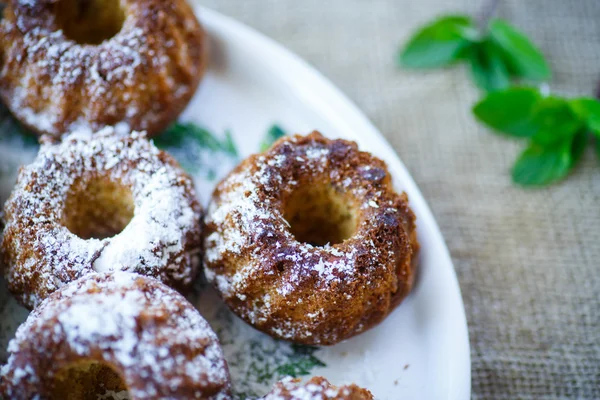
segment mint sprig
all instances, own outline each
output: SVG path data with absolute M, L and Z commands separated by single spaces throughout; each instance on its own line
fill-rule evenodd
M 454 15 L 442 17 L 427 25 L 414 35 L 399 54 L 398 61 L 402 67 L 419 69 L 445 67 L 463 61 L 470 65 L 471 74 L 476 85 L 486 91 L 506 89 L 514 80 L 545 81 L 551 77 L 550 69 L 540 50 L 519 30 L 500 19 L 493 19 L 483 29 L 477 26 L 473 19 L 467 16 Z
M 402 66 L 410 68 L 435 68 L 447 66 L 465 57 L 465 51 L 477 37 L 478 33 L 473 27 L 471 19 L 465 16 L 444 16 L 421 29 L 408 43 L 399 56 L 399 61 Z
M 597 154 L 600 158 L 600 101 L 590 98 L 567 98 L 549 94 L 545 83 L 543 91 L 536 87 L 514 86 L 515 82 L 546 82 L 552 77 L 548 63 L 539 48 L 519 30 L 504 20 L 491 18 L 498 4 L 499 0 L 491 0 L 486 3 L 478 21 L 468 16 L 460 15 L 444 16 L 426 25 L 411 38 L 400 53 L 398 59 L 401 66 L 419 69 L 444 67 L 462 62 L 469 64 L 472 78 L 475 84 L 488 93 L 473 108 L 475 117 L 494 131 L 507 136 L 527 141 L 527 146 L 518 158 L 511 171 L 513 182 L 525 186 L 541 186 L 553 183 L 565 178 L 576 165 L 590 138 L 590 133 L 595 137 Z
M 590 130 L 598 137 L 600 137 L 600 103 L 596 99 L 588 98 L 578 98 L 570 101 L 570 106 L 574 113 L 578 115 L 581 119 L 585 121 Z
M 499 19 L 491 20 L 489 27 L 489 36 L 487 40 L 495 44 L 498 51 L 504 58 L 505 64 L 511 76 L 532 81 L 544 81 L 551 78 L 551 71 L 541 51 L 521 32 L 503 20 Z
M 512 178 L 514 182 L 524 186 L 541 186 L 556 182 L 564 178 L 575 167 L 589 140 L 589 133 L 595 134 L 597 143 L 600 138 L 600 101 L 588 98 L 578 98 L 572 99 L 551 95 L 542 95 L 538 89 L 515 87 L 506 90 L 490 93 L 474 106 L 473 111 L 477 119 L 496 132 L 517 138 L 528 140 L 528 146 L 520 156 L 512 169 Z
M 511 171 L 512 178 L 515 183 L 525 186 L 539 186 L 546 185 L 564 178 L 575 165 L 584 148 L 587 137 L 586 132 L 581 132 L 570 137 L 549 145 L 544 146 L 532 141 L 529 146 L 519 157 Z
M 534 108 L 541 97 L 539 91 L 532 88 L 518 87 L 503 91 L 490 93 L 473 108 L 473 112 L 479 120 L 498 132 L 511 136 L 518 137 L 530 137 L 534 135 L 536 131 L 536 127 L 531 117 Z

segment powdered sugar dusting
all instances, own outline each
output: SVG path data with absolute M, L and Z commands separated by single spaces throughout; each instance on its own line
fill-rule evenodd
M 291 378 L 284 379 L 276 384 L 272 392 L 265 396 L 263 400 L 372 400 L 373 396 L 367 391 L 359 388 L 354 385 L 350 386 L 335 387 L 329 383 L 326 379 L 319 377 L 316 377 L 303 384 L 299 381 Z
M 159 126 L 164 127 L 186 104 L 198 83 L 204 63 L 203 57 L 202 32 L 193 14 L 185 10 L 176 13 L 172 11 L 172 2 L 124 2 L 126 18 L 120 31 L 114 36 L 97 45 L 80 44 L 70 38 L 61 30 L 54 12 L 54 1 L 14 0 L 7 6 L 13 16 L 0 21 L 0 36 L 6 38 L 3 44 L 4 66 L 0 70 L 0 94 L 18 119 L 35 130 L 57 137 L 68 132 L 86 127 L 96 129 L 124 120 L 137 129 L 154 131 Z M 185 2 L 176 2 L 178 7 L 188 7 Z M 164 22 L 172 17 L 174 21 Z
M 29 398 L 37 393 L 40 374 L 56 374 L 70 360 L 93 360 L 106 362 L 121 370 L 131 398 L 164 398 L 188 393 L 192 398 L 215 399 L 229 399 L 229 374 L 216 336 L 202 317 L 181 295 L 154 280 L 125 272 L 116 272 L 112 274 L 93 275 L 68 285 L 42 303 L 19 329 L 9 345 L 10 356 L 7 365 L 2 368 L 1 374 L 6 383 L 6 395 L 12 398 Z M 44 370 L 44 366 L 52 366 L 50 371 Z
M 58 145 L 44 144 L 34 162 L 21 171 L 18 182 L 5 207 L 6 227 L 3 240 L 9 285 L 24 304 L 33 307 L 49 294 L 70 281 L 89 273 L 123 270 L 154 276 L 166 283 L 182 288 L 189 286 L 194 278 L 199 262 L 201 208 L 195 197 L 192 182 L 174 162 L 137 132 L 127 134 L 122 127 L 106 128 L 93 134 L 86 130 L 77 131 L 68 136 Z M 133 218 L 121 233 L 106 239 L 83 239 L 70 232 L 62 223 L 65 213 L 65 202 L 72 186 L 99 175 L 131 188 L 135 207 Z
M 409 260 L 412 251 L 401 225 L 411 212 L 397 209 L 403 202 L 399 195 L 379 184 L 387 175 L 382 162 L 356 150 L 355 145 L 342 141 L 327 141 L 320 135 L 314 133 L 306 138 L 297 136 L 283 140 L 271 151 L 246 160 L 218 186 L 207 213 L 206 223 L 208 234 L 205 243 L 205 274 L 229 305 L 246 321 L 276 337 L 305 343 L 318 344 L 337 342 L 349 332 L 342 333 L 332 326 L 330 310 L 350 307 L 357 302 L 362 302 L 365 309 L 382 300 L 375 296 L 389 296 L 398 290 L 397 266 L 404 256 Z M 282 213 L 281 196 L 302 184 L 308 184 L 306 176 L 321 176 L 344 190 L 345 195 L 356 201 L 363 215 L 354 237 L 344 243 L 319 247 L 295 240 Z M 288 308 L 303 309 L 300 319 L 286 316 Z M 361 332 L 366 326 L 360 316 L 350 330 Z M 354 154 L 354 165 L 347 164 L 348 154 Z M 408 275 L 406 285 L 410 286 L 412 281 Z M 349 326 L 349 319 L 339 322 Z M 318 301 L 323 295 L 328 301 Z
M 75 87 L 84 87 L 89 97 L 87 101 L 91 102 L 100 100 L 115 85 L 129 86 L 135 84 L 134 76 L 142 64 L 141 54 L 148 51 L 144 31 L 138 28 L 125 29 L 120 36 L 100 46 L 82 46 L 67 39 L 61 30 L 50 32 L 42 27 L 36 27 L 27 31 L 16 44 L 28 50 L 25 54 L 29 68 L 25 69 L 13 91 L 9 105 L 11 109 L 20 120 L 37 130 L 57 135 L 61 134 L 59 128 L 65 116 L 65 101 L 71 100 L 72 95 L 66 96 L 66 92 L 75 90 Z M 48 83 L 45 107 L 33 108 L 31 94 L 36 92 L 35 88 L 43 81 Z M 97 116 L 93 115 L 94 109 L 83 107 L 76 120 L 70 121 L 71 129 L 88 126 L 87 121 L 93 121 Z M 10 31 L 18 28 L 10 26 L 5 22 L 3 28 Z M 46 76 L 48 70 L 54 72 L 50 79 L 40 79 Z

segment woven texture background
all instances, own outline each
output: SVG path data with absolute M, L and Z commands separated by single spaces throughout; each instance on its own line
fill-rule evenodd
M 471 85 L 463 68 L 423 73 L 398 70 L 393 56 L 417 26 L 444 12 L 477 13 L 483 1 L 465 0 L 328 0 L 208 0 L 203 3 L 249 25 L 275 39 L 311 63 L 359 105 L 393 145 L 419 185 L 434 212 L 452 254 L 461 285 L 470 329 L 474 399 L 600 399 L 600 165 L 590 147 L 578 169 L 564 182 L 544 190 L 523 190 L 510 183 L 509 169 L 524 144 L 491 134 L 475 122 L 469 110 L 480 94 Z M 497 13 L 527 32 L 549 57 L 554 73 L 552 90 L 568 94 L 592 94 L 600 76 L 600 0 L 503 0 Z

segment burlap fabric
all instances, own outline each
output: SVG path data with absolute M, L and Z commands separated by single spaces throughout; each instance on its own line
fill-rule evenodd
M 482 2 L 471 0 L 301 0 L 208 0 L 203 3 L 266 33 L 310 62 L 360 106 L 393 145 L 419 185 L 434 212 L 452 254 L 466 306 L 471 341 L 474 399 L 600 399 L 600 164 L 590 147 L 578 169 L 563 183 L 541 190 L 524 190 L 511 184 L 508 171 L 523 144 L 491 134 L 475 122 L 469 109 L 478 97 L 463 68 L 423 73 L 398 70 L 393 61 L 398 48 L 419 25 L 444 12 L 478 12 Z M 600 0 L 504 0 L 497 13 L 524 30 L 538 43 L 550 60 L 554 73 L 552 88 L 561 93 L 590 95 L 600 78 Z

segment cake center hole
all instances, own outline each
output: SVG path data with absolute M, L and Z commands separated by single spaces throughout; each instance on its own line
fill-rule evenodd
M 106 178 L 98 177 L 87 182 L 73 185 L 66 199 L 63 217 L 63 224 L 74 234 L 84 239 L 102 239 L 114 236 L 121 232 L 133 218 L 134 212 L 134 202 L 131 190 L 119 182 L 115 182 Z
M 58 26 L 68 38 L 80 44 L 91 44 L 96 45 L 115 36 L 122 28 L 125 18 L 125 13 L 121 5 L 120 0 L 59 0 L 55 5 L 55 15 Z
M 103 363 L 86 361 L 69 365 L 61 370 L 55 375 L 50 392 L 50 400 L 91 400 L 104 399 L 108 400 L 117 399 L 129 399 L 127 388 L 121 376 L 112 368 L 108 365 Z
M 291 231 L 297 240 L 317 246 L 331 245 L 340 243 L 353 236 L 357 228 L 357 213 L 354 205 L 340 193 L 329 186 L 323 185 L 306 185 L 291 193 L 289 197 L 284 200 L 284 217 L 290 225 Z

